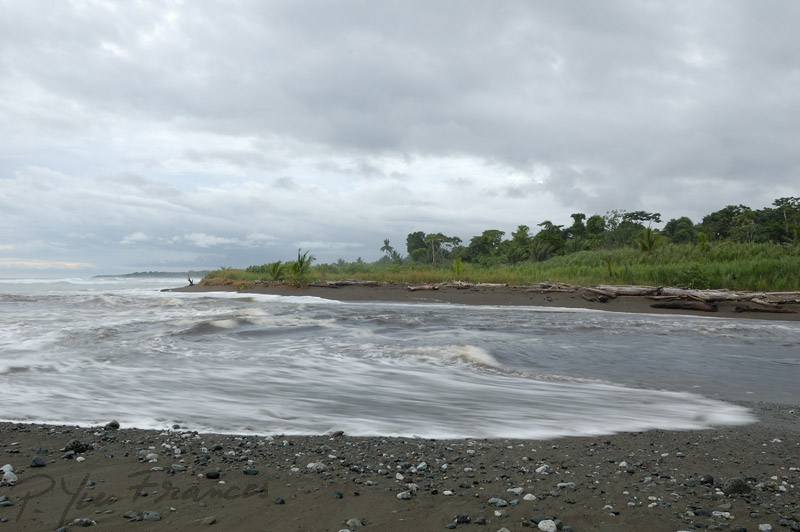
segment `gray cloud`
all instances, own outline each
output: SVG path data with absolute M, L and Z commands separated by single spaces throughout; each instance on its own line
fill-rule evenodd
M 0 0 L 4 15 L 0 21 L 0 184 L 0 257 L 95 265 L 99 269 L 141 264 L 144 256 L 159 264 L 211 262 L 285 259 L 302 243 L 318 243 L 320 261 L 356 253 L 373 260 L 384 237 L 398 245 L 411 230 L 441 231 L 467 238 L 491 226 L 509 231 L 521 223 L 533 226 L 545 219 L 566 224 L 571 212 L 603 213 L 616 208 L 659 210 L 666 218 L 687 215 L 695 219 L 731 203 L 763 207 L 779 196 L 797 195 L 800 98 L 796 89 L 800 68 L 796 28 L 800 5 L 780 1 L 640 2 L 627 1 L 551 3 L 458 1 L 381 3 L 284 1 L 187 4 L 165 0 L 130 3 L 59 2 L 43 4 Z M 246 241 L 251 235 L 270 235 L 254 249 Z

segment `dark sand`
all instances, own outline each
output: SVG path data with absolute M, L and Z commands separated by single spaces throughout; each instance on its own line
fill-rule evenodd
M 268 294 L 286 296 L 311 296 L 342 301 L 379 301 L 476 305 L 495 305 L 582 308 L 618 312 L 665 314 L 684 314 L 713 317 L 800 321 L 800 304 L 788 304 L 782 306 L 796 312 L 790 313 L 746 312 L 740 313 L 734 310 L 738 306 L 758 307 L 756 304 L 731 302 L 718 302 L 716 312 L 663 309 L 650 307 L 657 301 L 644 297 L 630 297 L 622 296 L 611 299 L 604 303 L 588 301 L 581 296 L 581 291 L 569 292 L 544 292 L 530 287 L 510 286 L 471 286 L 458 288 L 445 286 L 435 290 L 422 290 L 412 291 L 404 284 L 383 283 L 377 286 L 351 285 L 336 287 L 311 287 L 295 288 L 287 285 L 261 286 L 238 290 L 233 286 L 192 286 L 171 290 L 178 292 L 226 291 L 231 292 Z
M 534 521 L 550 515 L 575 531 L 759 530 L 759 525 L 770 525 L 774 531 L 800 530 L 800 408 L 796 405 L 748 403 L 760 421 L 749 426 L 685 432 L 659 431 L 538 441 L 497 439 L 442 441 L 337 435 L 240 437 L 170 430 L 166 432 L 0 423 L 0 466 L 11 463 L 19 480 L 15 486 L 0 487 L 0 530 L 55 530 L 81 517 L 95 521 L 97 530 L 178 530 L 215 529 L 257 531 L 435 531 L 454 526 L 461 530 L 538 530 Z M 619 298 L 604 304 L 590 304 L 575 294 L 540 294 L 507 288 L 413 292 L 399 286 L 301 289 L 257 288 L 255 292 L 314 296 L 345 300 L 382 300 L 505 305 L 577 306 L 629 312 L 654 311 L 638 298 Z M 87 450 L 67 459 L 63 450 L 72 439 L 89 445 Z M 129 521 L 128 511 L 141 515 L 146 511 L 159 512 L 160 521 Z M 720 490 L 738 477 L 747 493 L 727 495 Z M 734 314 L 730 316 L 793 319 L 795 315 Z M 35 455 L 45 459 L 45 467 L 30 467 Z M 471 523 L 451 524 L 457 515 Z M 219 479 L 208 478 L 208 472 L 219 472 Z M 724 307 L 713 316 L 728 316 Z M 156 461 L 147 461 L 149 452 L 157 455 Z

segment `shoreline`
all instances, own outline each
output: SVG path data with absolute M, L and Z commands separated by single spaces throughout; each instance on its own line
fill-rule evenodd
M 475 285 L 463 287 L 443 286 L 435 290 L 409 290 L 408 285 L 396 283 L 365 283 L 348 285 L 309 286 L 298 288 L 287 285 L 258 285 L 240 290 L 232 285 L 209 286 L 205 285 L 195 285 L 163 290 L 170 292 L 235 292 L 245 294 L 260 294 L 284 296 L 309 296 L 345 302 L 390 302 L 501 306 L 527 306 L 549 308 L 584 309 L 614 312 L 702 316 L 715 318 L 755 319 L 779 321 L 800 321 L 800 303 L 789 303 L 781 306 L 795 312 L 787 313 L 755 312 L 739 312 L 735 310 L 741 302 L 729 301 L 716 302 L 716 312 L 681 309 L 651 308 L 655 301 L 646 297 L 621 295 L 603 302 L 586 300 L 577 292 L 561 292 L 538 290 L 534 287 L 495 285 Z
M 539 522 L 553 520 L 564 531 L 631 531 L 674 532 L 686 530 L 800 530 L 800 404 L 727 401 L 750 409 L 758 420 L 751 424 L 694 430 L 664 430 L 544 439 L 480 438 L 440 439 L 339 434 L 297 435 L 270 434 L 265 426 L 262 435 L 201 433 L 176 426 L 159 431 L 115 426 L 82 426 L 0 421 L 0 466 L 12 465 L 17 484 L 0 486 L 0 531 L 67 531 L 89 524 L 107 530 L 187 531 L 210 526 L 234 530 L 293 531 L 426 531 L 456 529 L 513 532 L 539 529 Z M 521 287 L 488 287 L 410 291 L 403 285 L 290 288 L 285 286 L 257 287 L 240 293 L 319 297 L 343 301 L 377 301 L 470 305 L 515 305 L 738 318 L 785 319 L 791 315 L 742 315 L 722 304 L 716 313 L 651 309 L 646 298 L 621 296 L 604 303 L 586 301 L 575 293 L 536 293 Z M 231 287 L 192 286 L 167 291 L 185 292 L 238 291 Z
M 5 496 L 12 505 L 0 507 L 0 530 L 55 530 L 79 519 L 93 520 L 100 528 L 118 530 L 194 530 L 209 523 L 234 530 L 308 531 L 371 530 L 386 531 L 468 529 L 511 532 L 537 529 L 536 522 L 550 516 L 561 521 L 565 530 L 674 532 L 692 527 L 756 530 L 767 523 L 775 530 L 797 530 L 800 513 L 800 414 L 791 406 L 759 403 L 751 405 L 761 421 L 750 425 L 694 431 L 656 431 L 542 440 L 486 439 L 441 440 L 376 437 L 353 437 L 339 433 L 305 436 L 242 436 L 200 433 L 175 429 L 161 431 L 0 422 L 0 445 L 19 480 L 15 486 L 0 487 L 0 502 Z M 36 455 L 46 466 L 29 467 Z M 78 451 L 67 459 L 68 449 Z

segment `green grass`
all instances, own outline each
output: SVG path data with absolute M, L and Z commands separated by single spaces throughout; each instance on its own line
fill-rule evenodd
M 503 283 L 521 285 L 543 282 L 560 282 L 585 286 L 603 284 L 624 284 L 762 291 L 800 291 L 800 246 L 724 242 L 708 246 L 707 250 L 691 244 L 668 244 L 656 247 L 650 254 L 631 248 L 626 249 L 582 251 L 552 258 L 542 262 L 530 262 L 492 267 L 482 267 L 468 263 L 461 264 L 458 280 L 479 283 Z M 328 281 L 346 279 L 406 283 L 428 283 L 452 281 L 457 277 L 451 262 L 438 265 L 421 265 L 417 264 L 389 265 L 361 263 L 347 263 L 343 265 L 323 264 L 311 267 L 308 273 L 308 281 Z M 227 268 L 208 273 L 203 283 L 247 284 L 270 278 L 262 273 Z

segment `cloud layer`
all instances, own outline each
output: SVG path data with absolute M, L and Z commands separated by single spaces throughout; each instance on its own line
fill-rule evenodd
M 468 238 L 490 227 L 510 231 L 519 224 L 567 223 L 571 212 L 601 213 L 618 208 L 660 211 L 665 219 L 687 215 L 694 219 L 732 203 L 761 208 L 780 196 L 797 195 L 800 100 L 800 42 L 792 23 L 800 18 L 800 5 L 779 1 L 638 2 L 628 1 L 551 3 L 458 1 L 440 2 L 363 2 L 247 1 L 194 4 L 175 1 L 37 3 L 0 0 L 4 15 L 0 21 L 0 203 L 0 274 L 40 261 L 69 264 L 90 270 L 239 266 L 289 258 L 298 247 L 309 247 L 320 260 L 376 258 L 384 237 L 402 250 L 406 234 L 420 229 Z

